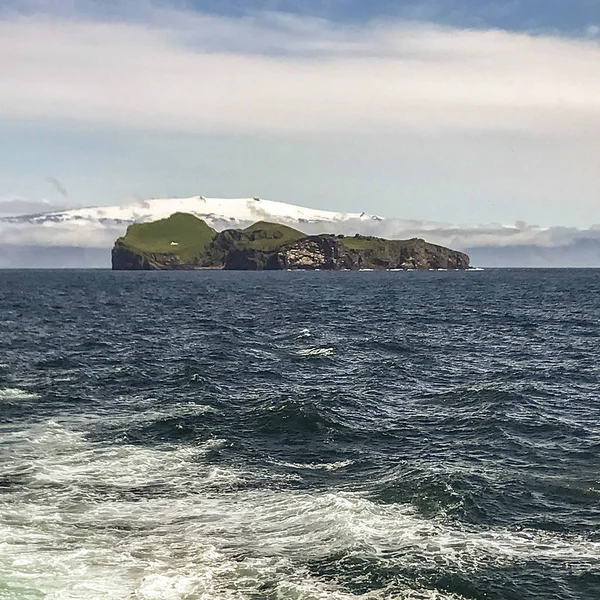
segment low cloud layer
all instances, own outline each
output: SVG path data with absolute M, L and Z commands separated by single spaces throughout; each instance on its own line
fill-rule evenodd
M 154 20 L 144 24 L 103 22 L 52 16 L 10 17 L 0 21 L 0 55 L 11 60 L 0 60 L 0 112 L 4 117 L 28 119 L 58 119 L 157 129 L 272 132 L 429 130 L 524 131 L 564 135 L 597 135 L 600 131 L 600 45 L 594 40 L 578 40 L 495 31 L 474 31 L 405 23 L 372 23 L 361 26 L 338 26 L 323 20 L 268 13 L 249 18 L 228 18 L 165 10 L 154 13 Z
M 307 234 L 333 233 L 373 235 L 393 239 L 423 238 L 430 242 L 464 251 L 470 254 L 473 264 L 484 267 L 497 266 L 600 266 L 600 224 L 584 229 L 560 227 L 542 228 L 519 221 L 510 227 L 498 224 L 476 225 L 458 225 L 447 223 L 400 219 L 364 220 L 353 219 L 345 221 L 293 224 Z M 88 261 L 78 266 L 110 266 L 110 249 L 117 238 L 125 233 L 127 223 L 104 219 L 100 212 L 100 219 L 92 221 L 84 219 L 61 221 L 60 212 L 57 217 L 40 221 L 38 217 L 0 220 L 0 253 L 5 267 L 22 265 L 24 259 L 28 266 L 77 266 L 81 260 Z M 217 220 L 211 223 L 218 229 L 248 226 L 251 222 L 242 221 L 233 223 L 225 220 Z

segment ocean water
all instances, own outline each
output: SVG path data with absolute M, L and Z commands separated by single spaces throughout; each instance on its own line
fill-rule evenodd
M 192 272 L 0 271 L 0 599 L 269 600 L 419 599 L 598 600 L 600 591 L 600 270 L 494 270 L 474 272 Z

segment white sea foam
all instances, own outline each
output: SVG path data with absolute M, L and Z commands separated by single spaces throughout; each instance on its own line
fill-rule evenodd
M 355 463 L 351 460 L 346 460 L 344 461 L 340 461 L 328 463 L 302 463 L 280 462 L 276 462 L 273 464 L 279 464 L 283 466 L 299 469 L 318 470 L 333 471 L 344 468 Z
M 600 544 L 577 536 L 499 528 L 464 527 L 424 518 L 408 505 L 380 504 L 359 493 L 268 489 L 260 475 L 212 465 L 206 456 L 227 440 L 213 440 L 204 444 L 162 448 L 92 442 L 86 434 L 55 420 L 20 431 L 2 430 L 1 468 L 26 473 L 29 483 L 0 496 L 0 578 L 6 598 L 89 599 L 183 600 L 189 598 L 235 600 L 253 599 L 264 588 L 278 598 L 347 600 L 354 598 L 382 599 L 393 597 L 385 588 L 363 595 L 350 593 L 341 582 L 320 578 L 308 565 L 331 561 L 336 553 L 347 553 L 389 566 L 414 570 L 444 567 L 465 574 L 486 567 L 508 567 L 535 556 L 538 561 L 561 561 L 572 570 L 600 566 Z M 395 583 L 393 598 L 450 600 L 456 596 L 428 590 L 399 590 Z M 323 468 L 341 468 L 348 463 L 323 463 Z M 251 481 L 260 484 L 242 488 L 233 484 Z
M 334 349 L 330 347 L 326 347 L 324 348 L 310 348 L 298 350 L 296 353 L 297 355 L 305 357 L 326 357 L 330 356 L 334 354 Z
M 19 388 L 4 388 L 0 390 L 0 403 L 10 403 L 34 399 L 39 398 L 39 395 Z

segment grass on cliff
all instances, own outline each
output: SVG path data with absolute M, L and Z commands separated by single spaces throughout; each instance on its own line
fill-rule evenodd
M 391 240 L 370 236 L 347 236 L 338 240 L 348 248 L 356 250 L 367 250 L 384 251 L 388 249 L 398 250 L 410 246 L 414 246 L 417 240 Z
M 266 252 L 273 251 L 285 244 L 291 243 L 300 239 L 307 235 L 288 226 L 262 221 L 260 221 L 243 230 L 244 237 L 241 245 L 257 250 Z
M 170 217 L 149 223 L 140 223 L 130 225 L 123 240 L 125 244 L 134 250 L 149 253 L 163 253 L 176 254 L 184 260 L 190 260 L 204 251 L 216 235 L 216 231 L 209 226 L 202 220 L 191 214 L 185 213 L 174 213 Z

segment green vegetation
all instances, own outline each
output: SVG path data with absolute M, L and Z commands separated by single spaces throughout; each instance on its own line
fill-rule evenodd
M 217 267 L 224 264 L 228 255 L 233 251 L 252 252 L 263 255 L 265 259 L 281 247 L 303 238 L 305 234 L 288 226 L 260 221 L 242 230 L 226 230 L 218 234 L 202 220 L 191 214 L 185 213 L 175 213 L 168 218 L 149 223 L 140 223 L 129 226 L 126 235 L 118 242 L 132 254 L 138 256 L 142 262 L 146 260 L 155 263 L 159 254 L 164 257 L 158 261 L 168 261 L 169 265 L 188 265 L 198 267 Z
M 348 236 L 340 240 L 347 248 L 358 250 L 375 249 L 384 249 L 389 245 L 389 241 L 374 237 L 368 236 L 356 236 L 352 237 Z
M 178 255 L 183 261 L 190 261 L 204 253 L 217 234 L 215 230 L 210 227 L 202 220 L 190 214 L 184 213 L 175 213 L 168 218 L 149 223 L 142 223 L 130 225 L 122 242 L 133 250 L 149 253 L 165 253 Z
M 288 226 L 261 221 L 250 226 L 242 231 L 243 237 L 240 241 L 240 245 L 246 246 L 256 250 L 265 252 L 274 251 L 283 245 L 294 242 L 307 236 L 305 234 Z
M 343 244 L 348 248 L 354 250 L 367 250 L 380 251 L 380 252 L 391 249 L 398 250 L 407 247 L 411 244 L 414 244 L 414 240 L 389 240 L 372 236 L 346 236 L 338 241 Z

